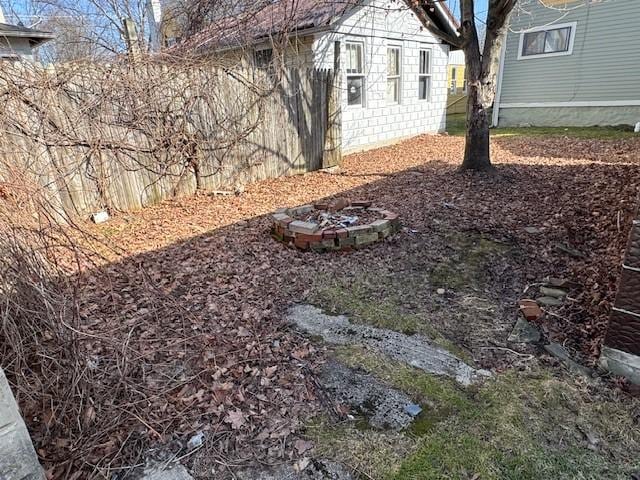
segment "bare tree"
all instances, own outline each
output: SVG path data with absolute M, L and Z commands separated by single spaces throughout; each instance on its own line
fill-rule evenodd
M 431 32 L 445 41 L 463 50 L 465 54 L 467 86 L 468 90 L 467 119 L 467 127 L 464 157 L 461 169 L 481 170 L 491 170 L 489 138 L 490 117 L 489 112 L 495 98 L 500 55 L 507 33 L 509 18 L 519 0 L 489 0 L 484 37 L 484 43 L 480 38 L 476 15 L 474 0 L 460 0 L 460 24 L 458 37 L 452 37 L 435 26 L 429 19 L 427 12 L 432 11 L 440 0 L 412 0 L 411 5 L 413 10 Z

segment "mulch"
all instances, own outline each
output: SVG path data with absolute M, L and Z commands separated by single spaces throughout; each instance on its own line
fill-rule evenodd
M 367 200 L 398 213 L 409 230 L 428 232 L 441 223 L 459 231 L 474 231 L 518 245 L 520 256 L 504 269 L 515 271 L 527 284 L 541 281 L 541 274 L 572 279 L 579 285 L 568 302 L 546 326 L 553 338 L 578 350 L 589 361 L 597 357 L 614 295 L 640 183 L 640 140 L 578 140 L 560 137 L 493 139 L 494 175 L 457 172 L 463 149 L 463 138 L 424 135 L 390 147 L 348 156 L 339 174 L 320 172 L 270 180 L 247 186 L 243 194 L 231 197 L 198 196 L 166 202 L 133 214 L 123 214 L 94 229 L 128 253 L 99 268 L 84 272 L 80 310 L 85 321 L 82 331 L 97 337 L 85 343 L 98 362 L 106 362 L 114 344 L 129 352 L 127 363 L 118 366 L 119 375 L 102 378 L 103 391 L 112 391 L 110 399 L 96 403 L 85 431 L 107 439 L 83 453 L 83 469 L 140 463 L 140 447 L 158 443 L 183 442 L 203 430 L 220 465 L 250 463 L 259 459 L 284 459 L 295 456 L 296 431 L 318 407 L 311 366 L 321 352 L 286 326 L 283 315 L 288 305 L 305 297 L 317 273 L 338 273 L 368 262 L 384 262 L 393 251 L 417 241 L 408 230 L 395 238 L 362 250 L 320 254 L 289 249 L 269 237 L 270 213 L 280 207 L 289 207 L 335 197 Z M 54 466 L 70 456 L 79 445 L 49 436 L 40 423 L 29 424 L 52 477 L 59 475 Z M 527 233 L 526 227 L 535 227 L 537 233 Z

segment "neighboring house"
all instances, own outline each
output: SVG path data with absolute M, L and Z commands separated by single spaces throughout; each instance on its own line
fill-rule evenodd
M 5 23 L 5 18 L 0 6 L 0 61 L 13 60 L 11 61 L 22 60 L 34 61 L 34 50 L 44 43 L 54 38 L 53 33 L 16 25 L 12 25 Z
M 640 120 L 640 36 L 638 32 L 640 21 L 640 2 L 636 0 L 587 1 L 582 0 L 530 0 L 512 18 L 502 62 L 493 114 L 493 124 L 500 126 L 576 126 L 634 124 Z
M 465 68 L 465 58 L 463 50 L 457 50 L 449 52 L 448 67 L 448 72 L 447 83 L 448 87 L 447 114 L 458 114 L 466 112 L 467 94 Z
M 426 132 L 444 131 L 447 94 L 447 64 L 449 46 L 428 31 L 404 2 L 391 0 L 315 0 L 282 0 L 263 4 L 244 15 L 238 15 L 226 22 L 220 22 L 190 38 L 182 46 L 201 52 L 226 52 L 264 68 L 279 60 L 273 47 L 280 31 L 287 29 L 287 47 L 281 49 L 285 64 L 291 66 L 325 68 L 339 67 L 342 74 L 342 151 L 360 150 Z M 436 2 L 429 19 L 436 27 L 455 36 L 457 24 L 442 2 Z M 335 52 L 340 52 L 336 63 Z

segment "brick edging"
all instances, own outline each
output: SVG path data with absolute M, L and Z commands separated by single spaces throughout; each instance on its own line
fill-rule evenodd
M 361 210 L 379 213 L 382 218 L 366 224 L 343 228 L 328 227 L 323 229 L 315 223 L 299 221 L 292 218 L 315 210 L 330 211 L 331 205 L 324 203 L 309 204 L 294 208 L 286 208 L 278 209 L 272 216 L 274 222 L 272 228 L 272 235 L 276 240 L 299 249 L 320 252 L 329 251 L 350 250 L 378 242 L 399 231 L 401 225 L 399 215 L 391 211 L 371 206 L 371 201 L 344 201 L 342 207 L 336 211 L 349 210 L 357 211 Z

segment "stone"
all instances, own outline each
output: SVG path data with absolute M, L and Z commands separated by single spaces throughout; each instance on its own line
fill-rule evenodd
M 419 415 L 422 411 L 422 409 L 419 405 L 415 404 L 410 404 L 412 405 L 407 405 L 405 408 L 405 412 L 413 417 L 415 417 Z
M 5 375 L 0 367 L 0 479 L 14 480 L 45 480 L 44 472 L 40 464 L 27 429 Z
M 524 231 L 529 234 L 537 234 L 542 233 L 542 230 L 540 228 L 536 227 L 529 226 L 524 228 Z
M 488 371 L 474 368 L 468 365 L 449 351 L 437 345 L 422 335 L 407 335 L 389 330 L 351 323 L 346 316 L 332 316 L 324 314 L 322 310 L 314 306 L 301 304 L 290 308 L 287 314 L 287 320 L 302 331 L 310 335 L 322 337 L 325 342 L 334 345 L 361 345 L 388 356 L 392 359 L 404 363 L 432 374 L 451 377 L 461 384 L 466 386 L 480 382 L 492 375 Z
M 541 338 L 541 334 L 537 327 L 533 325 L 523 318 L 519 318 L 514 327 L 507 340 L 512 343 L 535 343 L 539 342 Z
M 350 237 L 355 237 L 361 234 L 368 233 L 372 231 L 371 227 L 367 225 L 361 225 L 357 226 L 347 227 L 346 229 Z
M 447 291 L 443 288 L 438 288 L 436 291 L 437 294 L 440 295 L 444 295 L 446 292 Z
M 355 246 L 362 246 L 377 242 L 379 238 L 378 237 L 378 233 L 374 232 L 370 233 L 367 233 L 359 234 L 353 238 L 355 238 Z
M 613 348 L 607 346 L 603 346 L 601 352 L 599 363 L 600 367 L 613 374 L 625 377 L 634 384 L 640 385 L 640 356 Z
M 309 222 L 305 222 L 297 220 L 289 223 L 288 228 L 291 232 L 298 233 L 308 234 L 310 235 L 315 233 L 319 228 L 317 224 Z
M 373 231 L 376 232 L 380 232 L 385 230 L 386 229 L 390 229 L 391 225 L 390 221 L 386 219 L 381 219 L 373 222 L 369 224 Z
M 563 290 L 555 288 L 550 288 L 546 287 L 542 286 L 544 287 L 540 287 L 540 293 L 547 297 L 552 297 L 561 299 L 567 295 L 567 292 Z
M 592 370 L 578 363 L 572 359 L 569 353 L 566 348 L 561 345 L 557 343 L 551 343 L 544 346 L 544 349 L 550 354 L 557 358 L 571 371 L 588 377 L 592 376 L 593 372 Z
M 544 283 L 549 286 L 557 288 L 566 289 L 576 288 L 579 286 L 575 282 L 561 278 L 549 277 L 544 279 Z
M 537 298 L 536 300 L 538 304 L 545 306 L 558 306 L 562 305 L 563 301 L 559 299 L 554 297 L 546 296 L 542 296 L 544 297 Z
M 272 219 L 277 222 L 285 221 L 286 220 L 290 219 L 290 218 L 287 214 L 283 213 L 275 213 L 272 215 Z
M 367 208 L 371 206 L 372 204 L 372 202 L 371 201 L 361 200 L 356 200 L 351 202 L 351 205 L 357 207 L 363 207 Z
M 141 476 L 139 480 L 193 480 L 193 477 L 189 473 L 185 467 L 179 464 L 175 464 L 167 468 L 163 468 L 163 465 L 158 465 L 145 468 L 143 475 Z
M 318 377 L 321 386 L 338 405 L 347 405 L 355 412 L 363 416 L 371 427 L 381 430 L 401 431 L 411 423 L 415 415 L 408 414 L 407 409 L 412 409 L 415 404 L 410 397 L 402 391 L 392 388 L 371 375 L 359 372 L 335 360 L 329 360 L 323 367 Z

